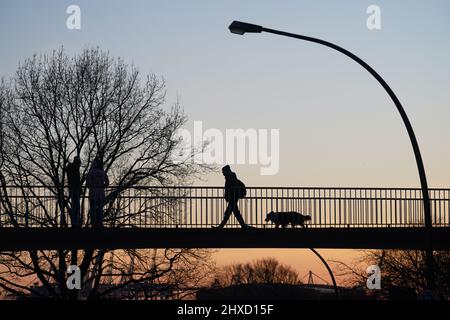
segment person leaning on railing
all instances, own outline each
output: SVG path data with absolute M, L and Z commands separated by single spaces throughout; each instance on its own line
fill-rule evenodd
M 69 196 L 71 203 L 71 208 L 70 212 L 71 216 L 71 222 L 73 227 L 79 227 L 80 205 L 81 186 L 80 179 L 80 171 L 81 161 L 79 157 L 75 156 L 72 163 L 69 163 L 64 169 L 67 175 L 68 181 Z

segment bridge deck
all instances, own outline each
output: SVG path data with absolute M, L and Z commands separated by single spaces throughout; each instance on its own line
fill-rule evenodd
M 425 249 L 427 236 L 425 228 L 418 228 L 320 228 L 298 229 L 257 229 L 245 230 L 233 228 L 218 229 L 190 228 L 107 228 L 99 230 L 85 228 L 76 230 L 68 228 L 0 228 L 0 251 L 19 250 L 48 250 L 52 249 L 93 248 L 118 249 L 123 248 L 266 248 L 330 248 L 375 249 Z M 450 227 L 434 227 L 433 232 L 434 250 L 450 250 Z

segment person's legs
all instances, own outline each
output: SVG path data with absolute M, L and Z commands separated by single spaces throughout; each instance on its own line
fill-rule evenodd
M 97 210 L 97 206 L 95 201 L 91 200 L 90 203 L 90 207 L 89 211 L 91 220 L 91 225 L 92 227 L 96 227 L 98 223 L 97 221 L 98 217 Z
M 247 227 L 247 225 L 244 220 L 242 216 L 238 207 L 238 203 L 236 201 L 232 206 L 232 210 L 236 218 L 241 226 L 242 227 Z
M 94 203 L 91 201 L 89 201 L 89 214 L 91 227 L 95 226 L 94 225 L 95 217 L 95 210 Z
M 103 227 L 103 218 L 104 214 L 103 209 L 103 205 L 99 205 L 97 208 L 97 212 L 98 218 L 97 216 L 98 221 L 96 222 L 98 222 L 98 226 L 99 228 Z
M 229 202 L 227 207 L 224 213 L 224 217 L 221 223 L 219 224 L 218 228 L 223 228 L 229 219 L 232 212 L 231 203 Z
M 79 227 L 79 223 L 80 205 L 80 200 L 79 191 L 75 190 L 74 189 L 71 193 L 71 216 L 72 226 L 75 227 Z

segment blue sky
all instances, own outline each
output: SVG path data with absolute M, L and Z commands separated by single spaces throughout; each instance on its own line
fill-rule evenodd
M 267 34 L 239 36 L 228 33 L 230 21 L 239 20 L 260 24 L 271 28 L 318 37 L 340 45 L 361 57 L 378 71 L 396 92 L 410 117 L 421 147 L 430 187 L 450 187 L 450 19 L 450 1 L 282 1 L 88 1 L 17 1 L 1 0 L 0 5 L 0 76 L 7 77 L 13 74 L 19 62 L 35 53 L 47 53 L 63 45 L 70 55 L 88 47 L 97 46 L 136 65 L 143 74 L 152 72 L 167 79 L 168 105 L 179 98 L 190 121 L 201 120 L 206 128 L 280 128 L 280 173 L 274 176 L 259 176 L 259 166 L 234 167 L 248 186 L 394 186 L 411 187 L 420 185 L 411 147 L 405 130 L 395 107 L 378 83 L 362 68 L 338 52 L 313 44 Z M 326 277 L 318 262 L 306 252 L 296 255 L 289 251 L 262 250 L 259 255 L 277 255 L 284 262 L 294 264 L 302 270 L 311 269 Z M 81 30 L 67 30 L 66 25 L 66 9 L 71 3 L 81 7 Z M 374 3 L 381 8 L 381 30 L 368 30 L 366 26 L 366 8 Z M 222 253 L 221 261 L 226 264 L 234 259 L 257 257 L 257 252 L 240 251 L 234 254 Z M 201 184 L 222 184 L 222 176 L 218 173 L 209 175 Z M 340 259 L 349 254 L 343 251 L 326 251 L 326 258 Z
M 431 186 L 450 186 L 449 118 L 450 82 L 450 21 L 446 15 L 450 5 L 445 1 L 259 1 L 79 1 L 2 1 L 0 5 L 0 37 L 3 41 L 0 51 L 0 70 L 3 77 L 11 75 L 20 61 L 36 52 L 48 52 L 63 45 L 70 54 L 87 47 L 97 46 L 136 65 L 144 73 L 153 72 L 167 80 L 169 104 L 179 98 L 190 120 L 202 120 L 205 128 L 280 128 L 280 173 L 274 176 L 259 176 L 259 166 L 242 166 L 237 168 L 250 185 L 381 185 L 418 186 L 418 180 L 412 151 L 400 118 L 384 91 L 366 71 L 343 55 L 321 46 L 267 34 L 238 36 L 229 33 L 227 27 L 232 20 L 241 20 L 321 38 L 338 44 L 362 57 L 384 77 L 398 95 L 411 119 L 420 143 Z M 366 7 L 376 3 L 381 9 L 382 29 L 373 31 L 366 29 Z M 71 3 L 81 7 L 81 30 L 68 30 L 65 24 L 68 15 L 65 11 Z M 205 183 L 221 182 L 221 175 L 211 175 Z

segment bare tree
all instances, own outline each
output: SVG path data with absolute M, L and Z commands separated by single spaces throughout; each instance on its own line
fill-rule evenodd
M 19 228 L 28 226 L 41 227 L 72 227 L 70 211 L 72 204 L 67 194 L 64 168 L 75 154 L 81 158 L 81 184 L 85 181 L 90 164 L 95 157 L 100 157 L 113 187 L 108 190 L 104 214 L 106 226 L 118 226 L 125 221 L 133 221 L 133 215 L 140 215 L 145 208 L 129 211 L 132 200 L 124 201 L 120 196 L 137 185 L 156 186 L 188 184 L 198 175 L 208 168 L 190 161 L 201 148 L 179 157 L 182 141 L 175 133 L 187 120 L 177 102 L 167 110 L 165 106 L 165 82 L 152 74 L 142 77 L 136 68 L 128 65 L 121 59 L 116 59 L 99 49 L 86 49 L 80 54 L 70 57 L 61 48 L 48 55 L 36 55 L 20 64 L 15 75 L 10 82 L 2 81 L 0 87 L 1 126 L 0 135 L 0 226 Z M 0 286 L 12 294 L 21 295 L 28 293 L 53 297 L 101 297 L 100 287 L 108 267 L 107 258 L 111 253 L 104 250 L 60 250 L 50 251 L 2 252 L 0 260 Z M 163 250 L 158 252 L 162 259 L 161 268 L 150 267 L 147 271 L 142 264 L 132 282 L 153 281 L 173 273 L 176 264 L 188 259 L 190 268 L 196 263 L 203 264 L 208 255 L 194 250 Z M 84 287 L 79 291 L 66 289 L 66 269 L 69 264 L 80 265 Z M 80 219 L 83 227 L 91 224 L 82 210 Z M 34 288 L 30 283 L 38 283 L 35 287 L 44 288 L 43 292 Z M 125 252 L 124 259 L 130 259 L 129 252 Z M 135 251 L 132 256 L 146 255 Z M 121 269 L 120 273 L 127 273 L 127 269 Z M 150 214 L 159 212 L 156 207 Z M 108 292 L 115 290 L 109 287 Z
M 368 275 L 366 271 L 367 266 L 372 265 L 379 265 L 381 272 L 382 290 L 382 294 L 391 287 L 401 287 L 411 289 L 417 294 L 421 293 L 426 287 L 426 271 L 425 252 L 416 250 L 365 250 L 359 259 L 350 265 L 339 261 L 335 261 L 338 276 L 345 278 L 348 286 L 360 286 L 365 287 Z M 441 251 L 434 251 L 435 271 L 435 291 L 442 297 L 448 298 L 450 295 L 450 256 L 449 252 Z
M 249 284 L 300 284 L 298 273 L 289 266 L 282 264 L 274 258 L 266 258 L 264 259 L 257 260 L 251 263 L 239 264 L 235 264 L 223 267 L 218 273 L 220 277 L 213 279 L 213 284 L 216 286 L 224 287 L 232 285 Z
M 192 296 L 199 286 L 204 286 L 207 280 L 204 275 L 213 271 L 214 264 L 210 258 L 211 250 L 171 249 L 141 249 L 139 250 L 118 250 L 108 253 L 109 258 L 105 259 L 104 272 L 105 281 L 101 284 L 97 283 L 101 288 L 95 291 L 95 297 L 99 298 L 108 297 L 131 299 L 180 299 Z

